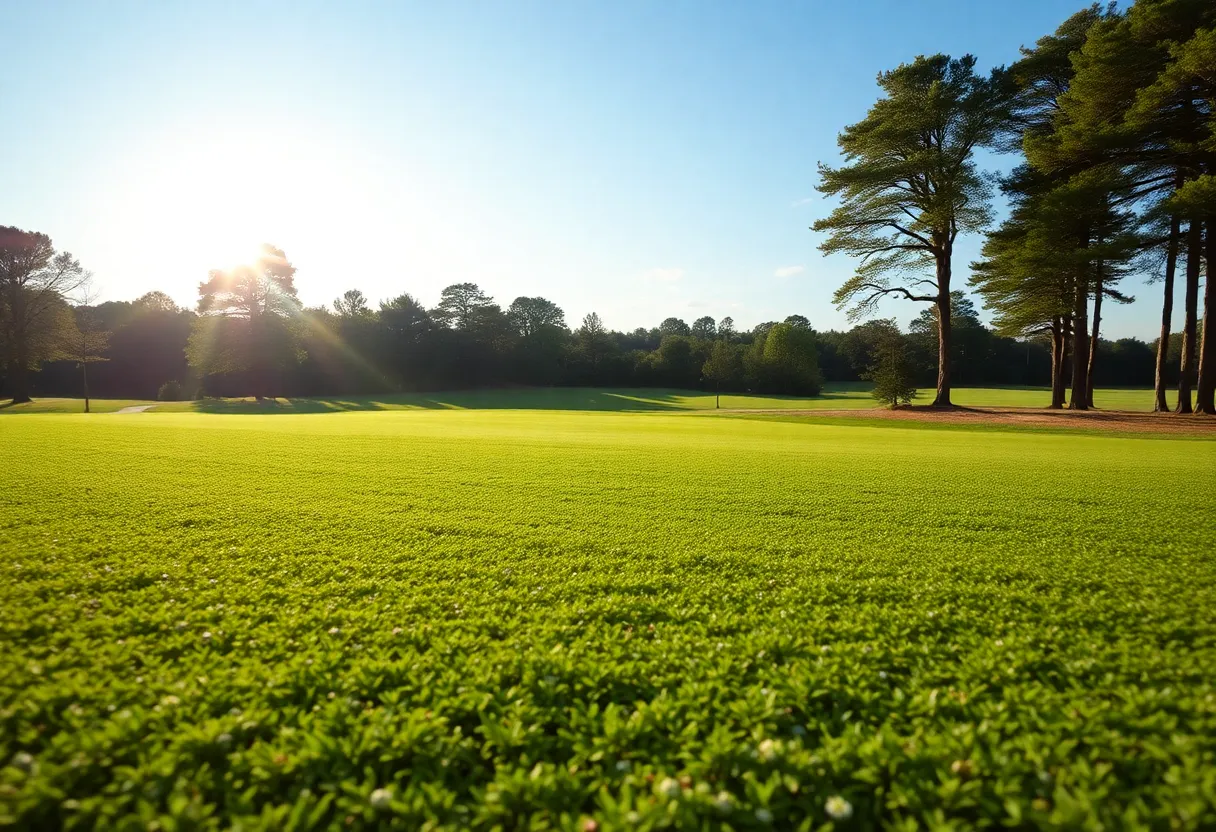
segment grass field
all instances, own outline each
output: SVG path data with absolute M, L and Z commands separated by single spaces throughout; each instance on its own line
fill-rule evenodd
M 252 399 L 211 399 L 198 402 L 161 403 L 150 401 L 93 399 L 92 408 L 95 412 L 110 412 L 133 405 L 154 405 L 157 412 L 254 413 L 309 413 L 433 409 L 519 409 L 607 411 L 713 410 L 716 397 L 699 391 L 653 389 L 526 388 L 513 390 L 485 390 L 351 397 L 280 399 L 273 402 L 257 402 Z M 880 405 L 871 397 L 867 383 L 843 383 L 828 385 L 819 397 L 809 398 L 744 395 L 721 395 L 723 409 L 870 409 Z M 1024 407 L 1046 407 L 1051 398 L 1047 388 L 955 388 L 952 401 L 961 406 Z M 1103 389 L 1095 391 L 1095 402 L 1103 409 L 1151 412 L 1154 394 L 1148 389 Z M 47 398 L 21 405 L 0 405 L 0 414 L 71 412 L 83 412 L 82 399 Z M 933 398 L 933 390 L 921 390 L 914 403 L 929 404 Z M 1171 405 L 1176 402 L 1176 393 L 1169 394 Z
M 326 828 L 473 829 L 825 828 L 1213 828 L 1216 824 L 1216 517 L 1216 441 L 955 430 L 922 431 L 647 413 L 431 410 L 419 412 L 211 418 L 188 412 L 111 417 L 29 415 L 0 423 L 0 821 L 20 828 L 241 829 Z

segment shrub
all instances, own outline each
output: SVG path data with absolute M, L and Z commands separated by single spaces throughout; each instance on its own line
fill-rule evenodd
M 173 401 L 182 401 L 184 398 L 182 388 L 178 381 L 173 380 L 165 383 L 160 387 L 157 396 L 157 400 L 166 402 Z

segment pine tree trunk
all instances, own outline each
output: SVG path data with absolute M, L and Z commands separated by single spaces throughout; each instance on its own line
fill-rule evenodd
M 1209 214 L 1206 223 L 1205 257 L 1206 263 L 1206 275 L 1204 297 L 1204 313 L 1200 351 L 1198 380 L 1196 392 L 1196 412 L 1212 415 L 1216 413 L 1216 214 Z
M 1094 408 L 1094 378 L 1097 350 L 1098 352 L 1102 301 L 1103 297 L 1103 282 L 1100 262 L 1099 262 L 1096 282 L 1093 314 L 1092 335 L 1090 341 L 1087 374 L 1087 380 L 1086 403 L 1089 408 Z
M 936 304 L 936 311 L 938 326 L 939 354 L 938 377 L 936 395 L 932 405 L 936 407 L 951 407 L 951 381 L 950 377 L 952 329 L 950 287 L 951 274 L 950 249 L 944 254 L 937 257 L 937 278 L 938 294 Z
M 1051 332 L 1051 363 L 1051 409 L 1062 409 L 1065 402 L 1065 356 L 1066 338 L 1063 320 L 1058 315 L 1052 319 Z
M 1084 270 L 1075 277 L 1074 292 L 1071 395 L 1069 405 L 1070 410 L 1088 410 L 1087 401 L 1088 382 L 1087 375 L 1087 364 L 1089 352 L 1088 339 L 1088 299 L 1087 282 Z
M 1171 220 L 1170 232 L 1167 247 L 1164 280 L 1164 292 L 1162 308 L 1162 324 L 1156 358 L 1154 395 L 1155 399 L 1154 412 L 1169 412 L 1166 394 L 1166 385 L 1165 376 L 1172 323 L 1172 312 L 1175 277 L 1180 230 L 1180 219 L 1175 215 Z
M 1192 220 L 1188 225 L 1186 244 L 1187 255 L 1184 320 L 1178 401 L 1176 412 L 1180 414 L 1192 413 L 1192 392 L 1196 367 L 1196 352 L 1198 289 L 1202 241 L 1200 224 Z

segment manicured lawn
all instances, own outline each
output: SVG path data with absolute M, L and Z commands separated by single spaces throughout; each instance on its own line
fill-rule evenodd
M 0 400 L 0 415 L 7 414 L 84 413 L 84 400 L 69 398 L 37 398 L 33 401 L 15 406 L 6 400 Z M 126 399 L 91 399 L 90 404 L 91 413 L 110 413 L 129 406 L 154 405 L 161 404 L 157 402 Z
M 510 390 L 485 390 L 369 396 L 284 399 L 262 402 L 251 399 L 211 399 L 200 402 L 159 403 L 128 400 L 93 400 L 94 412 L 110 412 L 129 405 L 154 405 L 158 412 L 257 413 L 310 413 L 431 409 L 503 409 L 605 411 L 649 411 L 714 409 L 715 396 L 699 391 L 652 389 L 527 388 Z M 870 409 L 878 406 L 865 383 L 829 384 L 820 396 L 811 398 L 741 395 L 721 395 L 722 409 Z M 957 388 L 953 394 L 954 403 L 964 406 L 1023 407 L 1046 407 L 1051 398 L 1047 388 Z M 1122 389 L 1103 389 L 1095 392 L 1097 406 L 1110 410 L 1152 411 L 1153 397 L 1152 390 Z M 0 406 L 0 413 L 53 412 L 83 412 L 83 400 L 52 398 L 16 406 Z M 921 390 L 915 403 L 930 404 L 935 391 Z M 1171 404 L 1176 401 L 1176 394 L 1169 395 Z
M 967 431 L 923 431 L 643 413 L 435 410 L 420 412 L 214 418 L 153 412 L 128 417 L 40 416 L 2 420 L 0 442 L 0 820 L 19 828 L 325 828 L 564 829 L 900 827 L 1212 828 L 1216 823 L 1216 522 L 1216 442 Z

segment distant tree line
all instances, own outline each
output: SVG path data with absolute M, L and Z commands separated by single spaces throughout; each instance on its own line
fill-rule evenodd
M 794 315 L 740 332 L 731 318 L 665 319 L 655 327 L 624 332 L 609 330 L 594 312 L 571 329 L 558 305 L 542 297 L 518 297 L 505 309 L 473 283 L 454 284 L 443 290 L 439 303 L 429 310 L 407 293 L 372 306 L 358 289 L 346 291 L 328 307 L 304 308 L 297 299 L 293 268 L 283 251 L 267 246 L 256 265 L 211 273 L 200 286 L 197 310 L 180 309 L 165 293 L 152 292 L 134 300 L 72 305 L 48 289 L 48 309 L 27 328 L 23 375 L 14 359 L 12 317 L 6 313 L 0 335 L 6 348 L 2 389 L 10 399 L 25 394 L 135 398 L 256 395 L 267 396 L 326 396 L 510 385 L 673 387 L 728 392 L 816 395 L 825 382 L 862 381 L 895 338 L 915 384 L 932 384 L 937 370 L 937 335 L 933 313 L 926 310 L 903 331 L 893 320 L 868 321 L 848 331 L 817 331 L 805 316 Z M 1051 379 L 1051 345 L 1042 335 L 1015 339 L 983 326 L 971 301 L 956 292 L 952 305 L 952 376 L 964 385 L 1046 385 Z M 1108 358 L 1099 366 L 1099 385 L 1147 386 L 1154 376 L 1154 345 L 1128 338 L 1103 344 Z M 44 246 L 41 285 L 77 288 L 85 275 L 73 259 Z
M 1066 386 L 1071 388 L 1070 409 L 1093 406 L 1093 389 L 1112 378 L 1104 364 L 1125 362 L 1137 346 L 1103 340 L 1100 323 L 1104 304 L 1131 302 L 1117 287 L 1132 272 L 1162 275 L 1161 334 L 1154 346 L 1155 409 L 1167 410 L 1166 388 L 1177 386 L 1179 411 L 1216 412 L 1216 283 L 1210 279 L 1216 254 L 1216 69 L 1216 4 L 1210 0 L 1138 0 L 1126 10 L 1095 4 L 1078 12 L 1008 66 L 980 75 L 973 57 L 928 56 L 878 75 L 882 95 L 862 121 L 847 127 L 837 139 L 846 163 L 839 167 L 820 166 L 820 191 L 839 200 L 836 210 L 813 225 L 828 235 L 820 250 L 857 257 L 855 274 L 838 289 L 835 301 L 855 319 L 871 314 L 881 299 L 891 296 L 932 305 L 917 326 L 935 332 L 938 348 L 935 404 L 947 406 L 958 368 L 956 294 L 953 285 L 953 250 L 957 235 L 990 227 L 990 181 L 976 165 L 975 152 L 984 147 L 1021 156 L 1021 163 L 998 183 L 1012 206 L 1010 217 L 987 235 L 981 261 L 973 264 L 969 284 L 993 314 L 997 335 L 1046 340 L 1050 347 L 1051 407 L 1064 407 Z M 1180 343 L 1171 338 L 1174 286 L 1180 272 L 1185 285 Z M 1199 287 L 1205 270 L 1204 314 L 1198 317 Z

